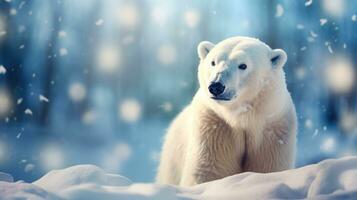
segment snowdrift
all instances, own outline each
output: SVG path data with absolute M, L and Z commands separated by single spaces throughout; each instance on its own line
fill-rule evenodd
M 137 199 L 141 200 L 150 199 L 160 200 L 181 199 L 283 199 L 357 199 L 357 157 L 347 157 L 343 158 L 326 160 L 317 164 L 286 171 L 266 174 L 252 173 L 253 172 L 244 173 L 192 187 L 179 187 L 168 185 L 164 185 L 149 183 L 133 183 L 128 179 L 122 176 L 113 174 L 109 174 L 97 167 L 92 165 L 80 165 L 71 167 L 61 170 L 52 171 L 33 183 L 18 182 L 14 182 L 12 177 L 4 173 L 0 173 L 0 199 L 25 199 L 42 200 L 46 199 L 61 200 L 100 200 Z

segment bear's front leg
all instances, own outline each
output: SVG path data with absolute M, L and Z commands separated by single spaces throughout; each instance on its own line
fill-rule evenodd
M 214 121 L 206 124 L 201 124 L 199 128 L 190 133 L 188 139 L 188 143 L 185 154 L 185 159 L 180 184 L 182 186 L 190 186 L 218 179 L 241 172 L 241 161 L 245 147 L 244 138 L 240 137 L 240 134 L 234 134 L 229 126 L 224 123 L 218 123 Z

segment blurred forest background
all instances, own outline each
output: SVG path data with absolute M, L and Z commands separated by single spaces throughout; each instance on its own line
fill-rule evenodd
M 356 154 L 357 148 L 356 89 L 357 43 L 357 1 L 338 0 L 304 1 L 276 0 L 246 0 L 242 1 L 212 0 L 207 1 L 135 0 L 127 1 L 113 0 L 0 0 L 0 170 L 11 174 L 17 179 L 31 181 L 50 170 L 83 163 L 95 164 L 111 172 L 120 173 L 135 181 L 153 181 L 163 137 L 170 122 L 179 111 L 190 102 L 198 86 L 196 75 L 198 60 L 196 49 L 198 43 L 203 40 L 217 42 L 229 37 L 239 35 L 257 37 L 272 47 L 285 49 L 289 58 L 285 68 L 289 88 L 297 108 L 299 123 L 297 166 L 315 163 L 325 158 Z

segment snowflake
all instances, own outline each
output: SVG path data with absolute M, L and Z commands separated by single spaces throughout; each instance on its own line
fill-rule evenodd
M 108 74 L 112 74 L 118 70 L 121 62 L 121 55 L 119 49 L 113 46 L 109 45 L 105 45 L 105 46 L 100 47 L 97 53 L 97 60 L 98 69 L 101 73 Z
M 139 21 L 139 13 L 135 5 L 131 3 L 129 4 L 127 4 L 120 7 L 117 12 L 117 16 L 119 23 L 123 26 L 127 28 L 135 28 Z
M 5 91 L 0 91 L 0 116 L 3 116 L 9 112 L 12 106 L 11 100 L 9 94 Z
M 51 170 L 60 168 L 64 166 L 64 154 L 60 148 L 56 145 L 52 144 L 48 144 L 40 150 L 40 159 L 42 167 L 46 170 Z
M 311 5 L 313 2 L 313 0 L 307 0 L 305 3 L 305 5 L 306 7 Z
M 125 100 L 119 104 L 119 118 L 126 122 L 131 123 L 138 121 L 141 116 L 141 107 L 138 101 L 134 99 L 127 99 Z
M 31 109 L 28 108 L 23 112 L 28 115 L 33 115 L 33 113 Z
M 334 151 L 335 151 L 336 147 L 336 142 L 334 138 L 332 137 L 328 137 L 324 139 L 320 147 L 321 150 L 326 153 L 330 153 Z
M 3 65 L 0 65 L 0 74 L 6 74 L 7 70 L 6 69 Z
M 86 96 L 86 90 L 85 86 L 81 83 L 77 82 L 73 83 L 72 83 L 69 88 L 69 95 L 72 100 L 76 102 L 79 102 L 83 100 Z
M 98 19 L 95 23 L 96 26 L 100 26 L 103 25 L 104 21 L 103 19 Z
M 47 97 L 46 97 L 42 95 L 39 95 L 39 100 L 42 102 L 47 102 L 48 104 L 49 100 Z
M 284 14 L 284 9 L 282 5 L 280 4 L 279 3 L 276 7 L 276 10 L 275 17 L 279 18 L 280 17 Z
M 161 46 L 160 46 L 157 51 L 157 58 L 159 62 L 166 65 L 174 63 L 176 60 L 176 50 L 174 46 L 170 44 L 166 44 Z
M 320 21 L 320 25 L 323 26 L 329 21 L 325 18 L 321 18 Z
M 116 145 L 115 145 L 113 149 L 108 152 L 107 151 L 105 155 L 103 158 L 103 167 L 108 170 L 111 171 L 120 171 L 125 161 L 126 161 L 131 157 L 132 153 L 132 149 L 130 145 L 125 143 L 120 143 Z
M 189 10 L 184 13 L 184 20 L 188 27 L 192 28 L 196 27 L 199 24 L 200 20 L 200 14 L 195 10 Z
M 64 56 L 68 54 L 68 50 L 65 48 L 60 48 L 59 50 L 59 54 L 60 56 Z
M 354 68 L 351 62 L 348 58 L 339 56 L 340 57 L 333 58 L 328 62 L 329 64 L 326 69 L 326 80 L 329 87 L 332 91 L 340 93 L 344 93 L 348 92 L 353 88 L 355 81 L 355 73 Z

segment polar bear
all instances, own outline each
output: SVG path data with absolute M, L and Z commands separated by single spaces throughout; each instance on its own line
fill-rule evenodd
M 200 60 L 198 71 L 199 88 L 192 101 L 173 121 L 164 140 L 157 177 L 157 182 L 184 186 L 190 186 L 201 183 L 248 171 L 264 173 L 279 171 L 294 167 L 297 126 L 296 112 L 291 96 L 287 89 L 283 67 L 287 60 L 287 54 L 282 49 L 272 49 L 260 40 L 248 37 L 232 37 L 215 44 L 205 41 L 201 42 L 198 46 L 198 53 Z

